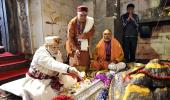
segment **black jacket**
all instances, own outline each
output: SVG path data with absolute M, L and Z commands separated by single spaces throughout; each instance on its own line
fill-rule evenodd
M 121 20 L 124 33 L 126 29 L 126 28 L 128 24 L 128 23 L 132 22 L 134 27 L 134 29 L 135 27 L 138 32 L 139 30 L 139 18 L 137 14 L 133 14 L 132 17 L 133 15 L 134 20 L 130 20 L 130 21 L 127 20 L 129 15 L 129 13 L 125 13 L 127 14 L 123 14 L 121 17 Z

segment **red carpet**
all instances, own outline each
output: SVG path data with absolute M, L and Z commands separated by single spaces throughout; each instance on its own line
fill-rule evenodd
M 0 55 L 0 81 L 5 82 L 8 80 L 9 81 L 13 81 L 12 79 L 21 75 L 23 75 L 27 72 L 31 61 L 27 59 L 25 59 L 25 55 L 21 53 L 19 54 L 17 54 L 15 55 L 9 52 L 5 52 L 1 54 Z
M 17 76 L 25 74 L 28 70 L 28 68 L 21 68 L 23 69 L 16 70 L 5 72 L 1 72 L 0 75 L 0 80 L 3 80 L 11 78 Z
M 16 64 L 23 63 L 29 60 L 22 59 L 18 59 L 20 60 L 9 61 L 2 64 L 0 64 L 0 68 L 3 67 L 8 66 L 6 65 L 11 65 Z
M 23 61 L 23 59 L 16 59 L 14 60 L 9 60 L 11 61 L 4 60 L 6 61 L 0 60 L 0 66 L 5 64 L 10 63 L 16 62 Z
M 0 53 L 0 57 L 9 56 L 13 56 L 15 55 L 9 52 L 5 52 L 1 54 Z

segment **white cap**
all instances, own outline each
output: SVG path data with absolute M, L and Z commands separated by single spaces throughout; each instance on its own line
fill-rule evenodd
M 59 39 L 60 40 L 62 39 L 58 36 L 49 36 L 45 37 L 45 43 L 48 44 L 53 43 L 54 39 Z

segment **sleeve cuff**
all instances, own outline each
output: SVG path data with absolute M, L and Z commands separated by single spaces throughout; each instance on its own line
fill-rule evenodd
M 67 73 L 69 73 L 69 69 L 70 67 L 67 68 Z

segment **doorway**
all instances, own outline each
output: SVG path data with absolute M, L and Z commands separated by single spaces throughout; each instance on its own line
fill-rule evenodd
M 17 4 L 16 0 L 0 0 L 0 19 L 1 17 L 0 24 L 0 33 L 1 31 L 0 38 L 0 43 L 1 43 L 0 45 L 4 47 L 5 51 L 6 52 L 10 52 L 15 54 L 16 53 L 20 52 L 20 50 L 19 50 L 21 46 L 20 43 L 21 45 L 20 39 L 19 28 L 17 12 Z

